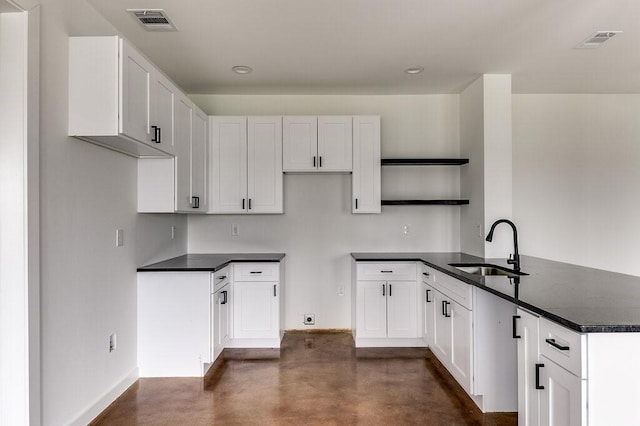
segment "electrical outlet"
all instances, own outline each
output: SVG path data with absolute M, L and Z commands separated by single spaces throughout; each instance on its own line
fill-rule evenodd
M 403 233 L 404 235 L 408 235 L 410 234 L 411 226 L 410 224 L 406 224 L 402 226 Z
M 482 228 L 482 226 L 480 223 L 476 223 L 475 225 L 476 229 L 476 233 L 479 238 L 483 238 L 484 236 Z
M 239 225 L 235 223 L 233 223 L 231 233 L 232 231 L 232 236 L 239 236 Z
M 117 348 L 117 337 L 116 333 L 114 333 L 109 336 L 109 352 L 112 352 L 116 350 Z
M 175 239 L 176 231 L 176 226 L 171 226 L 171 239 L 173 240 Z
M 313 314 L 305 314 L 304 317 L 304 324 L 307 325 L 314 325 L 315 323 L 315 315 Z
M 342 286 L 338 286 L 337 294 L 340 296 L 344 296 L 344 287 Z
M 124 245 L 124 230 L 122 229 L 117 229 L 116 232 L 116 247 L 120 247 Z

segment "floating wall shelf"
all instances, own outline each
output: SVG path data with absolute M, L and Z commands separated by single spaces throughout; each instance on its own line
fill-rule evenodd
M 433 200 L 382 200 L 382 205 L 445 205 L 468 205 L 470 200 L 455 200 L 451 199 L 437 200 Z
M 423 165 L 427 166 L 432 165 L 452 165 L 450 166 L 469 164 L 469 158 L 399 158 L 397 159 L 381 159 L 381 166 L 389 165 L 404 166 L 419 165 Z

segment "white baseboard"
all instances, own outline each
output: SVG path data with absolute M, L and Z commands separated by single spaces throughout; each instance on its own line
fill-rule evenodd
M 138 368 L 135 368 L 114 386 L 112 389 L 108 391 L 99 398 L 71 422 L 69 424 L 73 426 L 85 426 L 91 422 L 137 380 L 139 376 L 138 372 Z

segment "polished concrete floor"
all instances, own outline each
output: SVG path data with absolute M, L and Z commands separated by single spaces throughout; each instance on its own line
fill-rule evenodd
M 99 417 L 94 425 L 388 425 L 517 425 L 516 413 L 482 414 L 429 351 L 399 350 L 390 357 L 387 350 L 355 350 L 350 334 L 287 333 L 284 339 L 279 360 L 228 360 L 208 379 L 180 378 L 140 379 Z

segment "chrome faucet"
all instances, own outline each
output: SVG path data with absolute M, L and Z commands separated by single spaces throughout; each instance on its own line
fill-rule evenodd
M 508 264 L 514 265 L 514 271 L 520 271 L 520 259 L 518 249 L 518 245 L 517 230 L 515 224 L 509 220 L 505 219 L 499 219 L 493 223 L 487 236 L 486 239 L 487 242 L 491 242 L 493 238 L 494 229 L 498 224 L 502 223 L 506 223 L 510 225 L 513 231 L 514 243 L 514 253 L 507 261 Z

